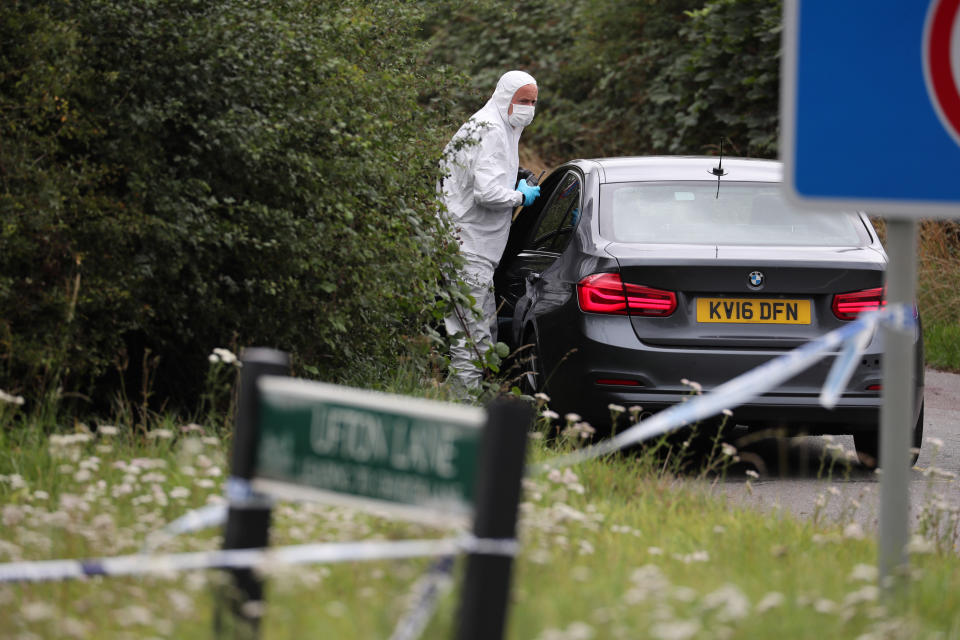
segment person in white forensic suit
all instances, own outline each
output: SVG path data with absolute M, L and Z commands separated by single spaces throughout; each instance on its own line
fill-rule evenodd
M 472 310 L 459 308 L 444 320 L 448 336 L 462 332 L 467 338 L 454 341 L 451 347 L 450 374 L 468 390 L 480 387 L 482 371 L 475 362 L 496 340 L 496 306 L 493 288 L 493 275 L 505 248 L 509 233 L 513 209 L 519 205 L 530 206 L 539 195 L 540 187 L 517 179 L 519 166 L 518 145 L 523 129 L 533 121 L 538 94 L 536 80 L 526 72 L 514 70 L 502 75 L 492 96 L 485 105 L 463 124 L 445 148 L 442 164 L 445 176 L 441 184 L 441 197 L 458 237 L 460 251 L 465 263 L 460 276 L 468 285 L 481 315 L 479 320 Z

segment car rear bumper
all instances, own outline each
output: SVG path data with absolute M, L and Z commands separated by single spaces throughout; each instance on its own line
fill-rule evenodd
M 669 348 L 646 345 L 638 341 L 626 319 L 622 317 L 584 316 L 583 322 L 556 326 L 553 330 L 564 335 L 564 349 L 542 354 L 545 372 L 553 372 L 548 379 L 548 389 L 554 409 L 561 412 L 576 412 L 596 426 L 609 423 L 610 403 L 628 408 L 639 404 L 645 413 L 654 413 L 690 398 L 696 385 L 705 393 L 789 351 L 785 350 L 732 349 L 724 350 Z M 877 428 L 882 402 L 880 392 L 867 387 L 881 384 L 882 341 L 876 335 L 865 352 L 846 389 L 833 409 L 824 408 L 819 401 L 820 391 L 837 354 L 830 354 L 775 388 L 766 390 L 739 407 L 731 406 L 734 423 L 755 427 L 778 427 L 796 433 L 850 433 Z M 916 371 L 916 412 L 918 412 L 923 390 L 922 349 L 917 343 L 918 361 Z M 558 343 L 556 333 L 549 342 Z

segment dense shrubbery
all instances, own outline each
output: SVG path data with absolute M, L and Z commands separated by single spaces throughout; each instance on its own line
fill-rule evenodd
M 520 66 L 534 74 L 542 91 L 537 119 L 524 138 L 552 163 L 574 157 L 660 153 L 715 153 L 721 136 L 730 142 L 735 154 L 774 158 L 777 144 L 781 2 L 777 0 L 647 0 L 625 3 L 614 0 L 531 0 L 515 10 L 483 0 L 476 0 L 443 11 L 432 21 L 432 58 L 468 71 L 479 94 L 485 94 L 497 70 Z
M 158 362 L 160 386 L 183 383 L 174 393 L 198 388 L 211 347 L 264 344 L 296 352 L 300 362 L 320 367 L 327 377 L 352 366 L 388 366 L 408 335 L 417 331 L 436 296 L 436 279 L 443 252 L 437 242 L 434 191 L 439 151 L 449 132 L 442 69 L 426 76 L 416 59 L 422 41 L 414 38 L 422 16 L 419 8 L 389 1 L 348 2 L 297 0 L 192 0 L 33 2 L 15 1 L 0 5 L 0 162 L 2 233 L 0 240 L 0 388 L 31 393 L 55 384 L 85 392 L 108 371 Z M 425 109 L 420 96 L 436 96 Z

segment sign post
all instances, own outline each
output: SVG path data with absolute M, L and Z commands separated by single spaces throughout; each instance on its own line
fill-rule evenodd
M 479 408 L 351 388 L 287 377 L 288 354 L 268 349 L 252 349 L 244 352 L 232 470 L 227 493 L 231 501 L 224 548 L 267 547 L 270 512 L 268 498 L 318 501 L 373 509 L 384 516 L 472 525 L 474 537 L 466 546 L 468 557 L 458 628 L 459 640 L 496 640 L 504 635 L 513 557 L 517 550 L 516 529 L 528 429 L 534 415 L 531 404 L 511 397 L 493 402 L 487 412 Z M 218 636 L 256 638 L 258 621 L 248 605 L 262 598 L 262 585 L 250 570 L 234 574 L 234 597 L 222 599 L 214 621 Z
M 271 514 L 270 503 L 245 490 L 254 473 L 254 453 L 257 442 L 259 414 L 256 389 L 259 378 L 268 374 L 283 375 L 288 373 L 290 365 L 288 353 L 262 348 L 248 348 L 241 355 L 237 412 L 231 462 L 231 473 L 227 487 L 230 500 L 224 534 L 223 549 L 263 548 L 267 546 Z M 216 637 L 255 638 L 259 631 L 259 618 L 253 611 L 263 597 L 263 583 L 252 569 L 233 569 L 228 572 L 229 580 L 222 588 L 215 605 L 214 628 Z
M 839 3 L 816 0 L 785 0 L 784 51 L 781 73 L 781 156 L 784 162 L 786 194 L 800 206 L 822 210 L 864 211 L 887 216 L 887 301 L 912 306 L 916 292 L 916 221 L 922 217 L 960 217 L 960 89 L 960 0 L 879 0 Z M 914 362 L 912 345 L 915 330 L 885 328 L 882 334 L 885 346 L 880 437 L 881 492 L 878 567 L 883 587 L 907 563 L 909 446 L 916 413 L 913 390 L 916 377 L 923 375 Z

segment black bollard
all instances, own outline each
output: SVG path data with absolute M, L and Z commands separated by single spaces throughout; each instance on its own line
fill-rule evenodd
M 482 438 L 477 480 L 474 536 L 478 539 L 512 540 L 516 538 L 517 519 L 525 461 L 528 433 L 533 417 L 533 408 L 527 401 L 506 397 L 494 401 L 488 408 L 488 419 Z M 506 624 L 513 558 L 509 555 L 473 552 L 468 555 L 459 614 L 457 639 L 462 640 L 498 640 L 503 638 Z
M 268 348 L 248 348 L 242 352 L 236 421 L 227 491 L 230 504 L 225 527 L 223 549 L 267 548 L 268 544 L 271 509 L 267 500 L 257 498 L 248 487 L 255 470 L 255 458 L 259 435 L 259 393 L 256 386 L 257 379 L 264 375 L 289 375 L 290 359 L 288 353 Z M 227 579 L 217 599 L 214 621 L 215 636 L 219 638 L 249 639 L 258 638 L 260 614 L 263 598 L 263 583 L 252 569 L 231 569 L 226 572 Z

